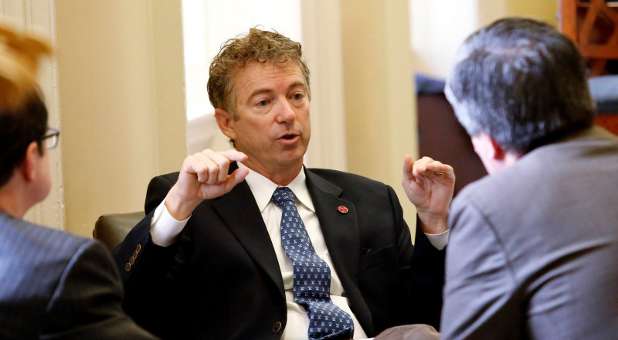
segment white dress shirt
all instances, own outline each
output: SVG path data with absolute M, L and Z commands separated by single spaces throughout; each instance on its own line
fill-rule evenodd
M 255 199 L 262 216 L 275 251 L 283 281 L 287 307 L 287 324 L 282 336 L 282 340 L 301 339 L 306 339 L 309 324 L 309 320 L 305 308 L 294 302 L 293 291 L 293 267 L 282 246 L 280 234 L 281 209 L 272 202 L 271 198 L 278 185 L 253 170 L 249 169 L 249 174 L 245 179 Z M 318 256 L 327 263 L 331 271 L 331 283 L 330 292 L 333 303 L 351 316 L 354 323 L 354 339 L 362 339 L 367 337 L 365 333 L 349 306 L 348 300 L 344 295 L 343 287 L 334 267 L 323 236 L 313 203 L 306 185 L 305 173 L 302 169 L 295 179 L 287 185 L 294 193 L 297 199 L 295 203 L 313 246 Z M 154 243 L 161 246 L 167 246 L 173 243 L 177 235 L 182 231 L 188 220 L 178 221 L 171 216 L 162 202 L 156 209 L 151 222 L 151 237 Z M 448 231 L 441 234 L 433 235 L 427 235 L 430 241 L 436 248 L 441 249 L 446 245 L 448 237 Z

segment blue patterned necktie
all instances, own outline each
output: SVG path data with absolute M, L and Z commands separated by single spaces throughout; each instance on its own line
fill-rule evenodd
M 293 264 L 293 291 L 294 301 L 305 308 L 308 314 L 309 322 L 308 336 L 310 340 L 325 339 L 350 339 L 353 334 L 353 322 L 351 316 L 332 303 L 330 296 L 330 286 L 331 280 L 330 269 L 324 260 L 317 255 L 312 245 L 302 220 L 294 203 L 295 197 L 292 191 L 286 187 L 279 187 L 274 192 L 272 200 L 282 210 L 281 229 L 281 236 L 282 244 L 286 254 Z

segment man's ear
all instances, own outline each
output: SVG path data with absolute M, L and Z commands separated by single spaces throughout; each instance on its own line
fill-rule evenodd
M 232 113 L 220 108 L 215 108 L 215 117 L 220 130 L 222 131 L 225 136 L 232 140 L 236 139 L 235 125 L 235 121 Z
M 26 182 L 30 182 L 36 179 L 38 175 L 37 170 L 38 169 L 37 165 L 40 160 L 41 156 L 38 144 L 33 141 L 28 146 L 26 150 L 25 156 L 21 165 L 20 166 L 20 171 L 23 177 Z
M 482 158 L 500 161 L 504 160 L 506 156 L 505 150 L 498 144 L 494 138 L 489 135 L 485 133 L 481 133 L 476 135 L 471 138 L 474 149 L 477 154 Z
M 490 141 L 493 152 L 493 158 L 497 160 L 504 160 L 506 157 L 506 153 L 504 149 L 498 144 L 494 138 L 488 136 Z

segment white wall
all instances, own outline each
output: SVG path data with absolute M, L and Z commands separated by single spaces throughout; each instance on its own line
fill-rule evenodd
M 479 26 L 479 14 L 477 8 L 477 0 L 410 0 L 410 30 L 412 54 L 412 60 L 415 71 L 443 78 L 448 72 L 457 48 L 466 37 Z

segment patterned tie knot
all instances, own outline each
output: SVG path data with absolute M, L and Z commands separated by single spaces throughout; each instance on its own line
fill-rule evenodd
M 295 196 L 291 189 L 287 187 L 278 187 L 275 191 L 272 197 L 272 200 L 278 207 L 283 209 L 284 206 L 291 203 L 294 204 L 295 198 Z

